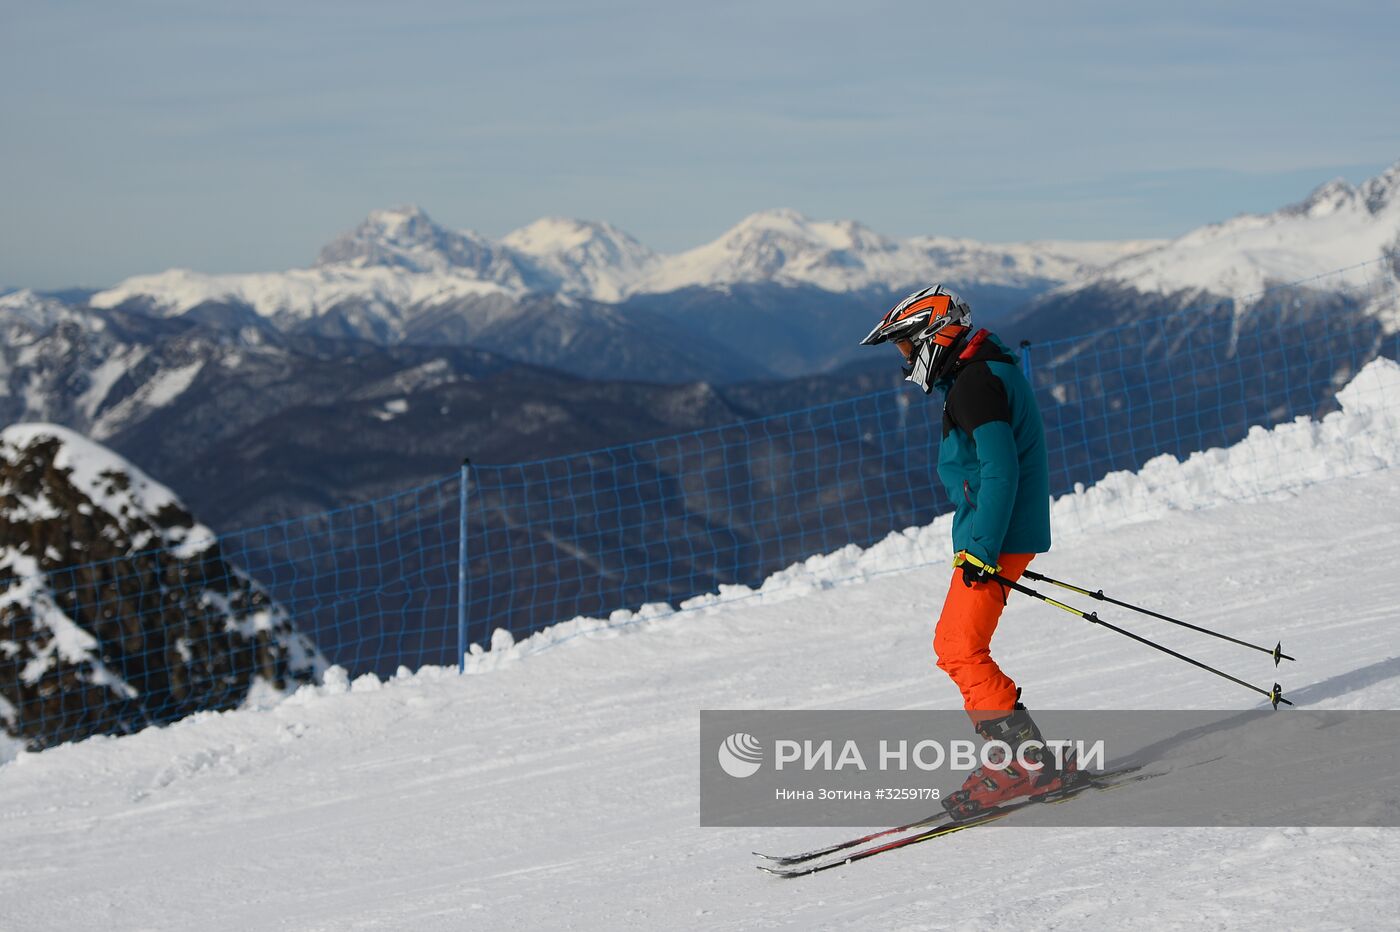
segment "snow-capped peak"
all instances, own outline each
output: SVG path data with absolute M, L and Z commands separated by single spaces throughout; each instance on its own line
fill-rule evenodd
M 322 250 L 316 264 L 320 266 L 389 267 L 419 273 L 440 273 L 455 269 L 471 270 L 487 280 L 510 285 L 522 285 L 520 270 L 511 257 L 486 238 L 473 232 L 451 230 L 437 224 L 419 206 L 409 206 L 373 211 L 359 226 L 334 240 Z
M 1321 185 L 1301 201 L 1268 214 L 1247 214 L 1193 230 L 1162 247 L 1111 264 L 1088 281 L 1073 283 L 1066 290 L 1107 282 L 1148 293 L 1202 292 L 1239 299 L 1257 294 L 1273 283 L 1295 281 L 1362 264 L 1389 254 L 1400 240 L 1400 169 L 1399 162 L 1357 187 L 1340 178 Z
M 653 266 L 657 258 L 654 252 L 627 233 L 608 223 L 548 216 L 506 235 L 501 242 L 503 246 L 529 259 L 544 284 L 564 293 L 585 295 L 604 301 L 619 301 L 625 294 L 628 286 Z
M 614 250 L 618 257 L 625 260 L 630 256 L 653 257 L 653 252 L 627 233 L 609 223 L 559 217 L 547 217 L 540 219 L 505 236 L 501 242 L 516 251 L 534 256 L 547 256 L 587 248 L 602 244 Z
M 1296 204 L 1285 207 L 1279 212 L 1290 215 L 1324 216 L 1349 207 L 1354 204 L 1358 196 L 1358 190 L 1343 178 L 1336 178 L 1319 186 L 1302 201 Z
M 664 259 L 654 274 L 639 284 L 637 290 L 658 292 L 691 286 L 713 287 L 743 282 L 771 281 L 810 284 L 836 291 L 859 289 L 880 282 L 899 287 L 927 277 L 918 258 L 911 253 L 901 254 L 901 245 L 852 220 L 816 221 L 793 209 L 774 209 L 751 214 L 709 244 Z
M 494 241 L 474 232 L 451 230 L 436 223 L 418 206 L 372 211 L 362 223 L 325 246 L 313 268 L 261 274 L 213 275 L 181 270 L 131 278 L 89 299 L 94 307 L 115 307 L 132 301 L 152 313 L 178 315 L 202 303 L 243 303 L 265 317 L 304 320 L 355 303 L 370 307 L 393 332 L 416 308 L 437 306 L 462 298 L 550 293 L 618 303 L 632 295 L 765 282 L 812 286 L 839 293 L 875 287 L 895 291 L 938 280 L 1026 287 L 1060 281 L 1157 243 L 1032 243 L 1001 245 L 927 237 L 903 240 L 886 237 L 853 220 L 818 221 L 786 207 L 750 214 L 711 243 L 677 254 L 659 255 L 612 224 L 555 217 L 541 219 Z
M 420 206 L 413 204 L 371 210 L 361 228 L 377 230 L 385 238 L 393 239 L 412 240 L 421 236 L 423 232 L 440 230 L 437 226 Z
M 517 296 L 529 290 L 522 257 L 470 231 L 454 231 L 438 225 L 418 206 L 372 211 L 362 223 L 324 247 L 314 267 L 279 272 L 219 275 L 179 269 L 130 278 L 89 298 L 93 307 L 112 308 L 134 301 L 152 313 L 176 316 L 204 303 L 237 303 L 247 305 L 264 318 L 314 319 L 334 308 L 358 302 L 377 310 L 390 330 L 401 322 L 400 311 L 407 306 L 440 304 L 457 298 L 505 294 Z
M 722 287 L 732 283 L 773 281 L 783 284 L 808 284 L 839 293 L 874 287 L 897 291 L 938 281 L 1024 286 L 1036 282 L 1063 281 L 1118 258 L 1160 245 L 1152 241 L 1105 243 L 1048 242 L 1011 244 L 988 244 L 970 240 L 923 236 L 902 240 L 884 236 L 853 220 L 820 221 L 790 209 L 773 209 L 749 215 L 708 245 L 662 259 L 654 272 L 636 286 L 636 291 L 663 292 L 686 287 Z
M 1400 161 L 1397 161 L 1382 173 L 1364 182 L 1357 190 L 1368 211 L 1373 214 L 1378 214 L 1387 208 L 1396 205 L 1400 200 Z
M 738 245 L 761 239 L 770 240 L 774 238 L 816 249 L 875 251 L 882 251 L 894 248 L 895 243 L 854 220 L 817 221 L 793 209 L 779 208 L 758 212 L 747 216 L 722 236 L 717 242 Z

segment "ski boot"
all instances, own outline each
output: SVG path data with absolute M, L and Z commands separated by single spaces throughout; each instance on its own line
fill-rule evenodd
M 1023 704 L 1017 702 L 1012 713 L 998 718 L 985 720 L 977 724 L 976 730 L 984 739 L 1004 741 L 1011 749 L 1011 759 L 1006 762 L 993 758 L 996 767 L 980 766 L 969 775 L 961 788 L 942 801 L 944 808 L 959 822 L 1019 799 L 1028 798 L 1033 801 L 1070 788 L 1079 781 L 1080 775 L 1073 759 L 1066 757 L 1057 768 L 1055 756 L 1044 744 L 1043 736 Z M 1026 751 L 1025 758 L 1030 767 L 1023 767 L 1017 757 L 1021 745 L 1031 741 L 1038 742 L 1040 746 Z

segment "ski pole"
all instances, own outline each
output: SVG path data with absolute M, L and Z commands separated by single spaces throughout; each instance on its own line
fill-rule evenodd
M 1210 672 L 1267 697 L 1276 710 L 1280 702 L 1292 706 L 1292 702 L 1283 698 L 1281 686 L 1275 682 L 1271 691 L 1263 689 L 1137 634 L 1104 621 L 1097 616 L 1096 612 L 1085 612 L 1051 598 L 1033 589 L 994 573 L 989 576 L 990 580 L 1037 599 L 1092 623 L 1097 624 Z
M 1203 633 L 1271 655 L 1277 668 L 1281 659 L 1293 660 L 1297 659 L 1281 652 L 1281 641 L 1272 649 L 1227 635 L 1217 631 L 1173 618 L 1157 612 L 1121 601 L 1104 595 L 1102 589 L 1091 591 L 1072 584 L 1055 579 L 1028 569 L 1023 572 L 1024 577 L 1049 583 L 1074 592 L 1193 630 Z

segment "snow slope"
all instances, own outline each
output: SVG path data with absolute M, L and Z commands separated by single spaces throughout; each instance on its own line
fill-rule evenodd
M 472 677 L 434 668 L 382 682 L 334 675 L 274 706 L 193 717 L 168 728 L 23 755 L 0 769 L 0 840 L 5 844 L 6 923 L 27 929 L 72 927 L 360 929 L 951 928 L 1363 928 L 1389 924 L 1399 892 L 1400 832 L 1368 829 L 1008 829 L 972 832 L 796 883 L 758 874 L 748 851 L 829 841 L 833 829 L 698 829 L 696 714 L 703 708 L 956 708 L 957 693 L 932 663 L 928 639 L 949 571 L 940 564 L 882 573 L 849 550 L 796 567 L 767 593 L 678 613 L 563 626 L 544 643 L 507 644 L 476 658 Z M 1300 708 L 1400 708 L 1400 660 L 1392 617 L 1400 592 L 1400 484 L 1396 484 L 1400 367 L 1378 362 L 1342 398 L 1346 409 L 1321 423 L 1297 422 L 1180 463 L 1156 460 L 1139 476 L 1118 476 L 1056 505 L 1057 547 L 1036 564 L 1042 571 L 1110 586 L 1120 595 L 1256 641 L 1280 639 L 1300 661 L 1282 671 L 1285 688 Z M 1013 598 L 996 639 L 999 660 L 1025 686 L 1032 708 L 1252 708 L 1249 693 L 1038 604 Z M 1251 661 L 1230 645 L 1150 624 L 1142 630 L 1206 660 L 1261 679 L 1274 675 L 1267 660 Z M 937 533 L 913 530 L 874 548 L 922 547 L 930 560 L 947 552 Z M 1314 571 L 1319 561 L 1344 552 L 1350 573 Z

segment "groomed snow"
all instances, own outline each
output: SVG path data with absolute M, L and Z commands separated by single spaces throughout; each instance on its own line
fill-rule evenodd
M 1387 926 L 1400 892 L 1400 832 L 1371 829 L 1022 829 L 969 833 L 795 883 L 753 871 L 753 847 L 787 849 L 831 839 L 833 829 L 702 829 L 697 826 L 698 710 L 709 708 L 957 708 L 956 690 L 934 666 L 928 639 L 949 573 L 945 562 L 882 574 L 872 557 L 846 551 L 792 568 L 772 592 L 623 626 L 599 622 L 548 651 L 499 641 L 471 677 L 438 668 L 350 682 L 338 671 L 278 704 L 188 719 L 164 729 L 57 748 L 0 766 L 0 839 L 6 847 L 5 924 L 24 929 L 88 927 L 354 929 L 960 928 L 1331 929 Z M 1400 486 L 1395 468 L 1397 366 L 1377 362 L 1344 394 L 1344 413 L 1256 434 L 1237 447 L 1111 479 L 1055 506 L 1059 543 L 1036 567 L 1255 641 L 1281 640 L 1298 661 L 1278 674 L 1299 708 L 1400 708 L 1394 605 L 1400 600 Z M 1036 603 L 1012 597 L 995 644 L 998 660 L 1023 685 L 1032 708 L 1256 708 L 1250 693 Z M 1165 625 L 1128 625 L 1254 680 L 1274 677 L 1269 659 Z M 946 552 L 935 525 L 876 545 L 894 556 Z

